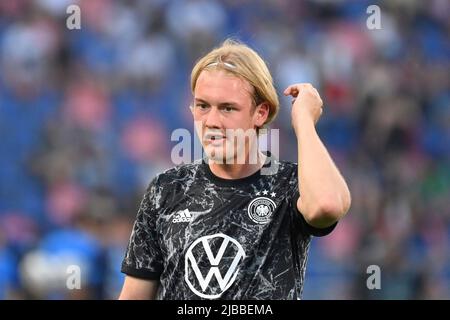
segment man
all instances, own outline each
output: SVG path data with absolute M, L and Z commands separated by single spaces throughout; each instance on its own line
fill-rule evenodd
M 316 132 L 315 125 L 322 113 L 322 101 L 316 89 L 311 84 L 295 84 L 288 87 L 283 94 L 293 96 L 292 123 L 298 142 L 298 164 L 278 160 L 269 153 L 253 152 L 257 147 L 257 135 L 246 134 L 241 144 L 235 144 L 236 132 L 258 131 L 275 117 L 279 104 L 271 76 L 263 60 L 246 45 L 228 40 L 198 61 L 191 74 L 191 85 L 194 98 L 191 108 L 197 131 L 208 158 L 190 164 L 178 166 L 159 175 L 151 182 L 141 204 L 121 270 L 127 274 L 119 299 L 301 299 L 308 250 L 311 237 L 329 234 L 350 208 L 350 194 L 346 184 Z

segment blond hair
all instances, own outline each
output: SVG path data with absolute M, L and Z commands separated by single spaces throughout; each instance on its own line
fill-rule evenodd
M 193 95 L 198 78 L 203 70 L 213 68 L 224 70 L 240 78 L 248 81 L 252 86 L 254 90 L 252 98 L 255 106 L 265 102 L 269 105 L 269 114 L 267 119 L 264 124 L 270 123 L 275 117 L 278 112 L 279 106 L 279 102 L 277 94 L 273 84 L 273 79 L 263 59 L 252 49 L 246 45 L 231 39 L 227 39 L 218 47 L 214 49 L 198 60 L 191 73 L 191 88 Z

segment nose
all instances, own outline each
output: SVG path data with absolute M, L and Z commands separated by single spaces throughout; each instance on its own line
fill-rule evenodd
M 220 128 L 221 126 L 220 111 L 219 113 L 218 108 L 215 107 L 211 107 L 210 111 L 208 113 L 207 118 L 205 124 L 206 127 L 213 128 Z

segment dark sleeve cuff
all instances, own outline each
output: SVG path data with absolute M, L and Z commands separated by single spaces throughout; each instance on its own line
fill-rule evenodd
M 142 279 L 151 280 L 159 280 L 160 278 L 161 272 L 153 272 L 148 270 L 142 269 L 136 269 L 132 267 L 126 265 L 122 265 L 121 270 L 121 272 L 130 276 Z
M 317 228 L 308 224 L 303 215 L 298 209 L 297 206 L 297 201 L 299 197 L 299 193 L 297 192 L 294 197 L 293 205 L 294 209 L 294 213 L 296 216 L 295 220 L 300 222 L 300 223 L 308 234 L 309 234 L 316 237 L 322 237 L 327 235 L 331 233 L 335 228 L 338 223 L 339 222 L 336 222 L 332 225 L 328 227 L 324 228 Z

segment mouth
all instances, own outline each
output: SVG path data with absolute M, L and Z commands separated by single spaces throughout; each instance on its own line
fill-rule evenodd
M 219 133 L 209 133 L 204 136 L 204 141 L 207 142 L 215 144 L 219 144 L 225 141 L 226 137 L 223 134 Z

